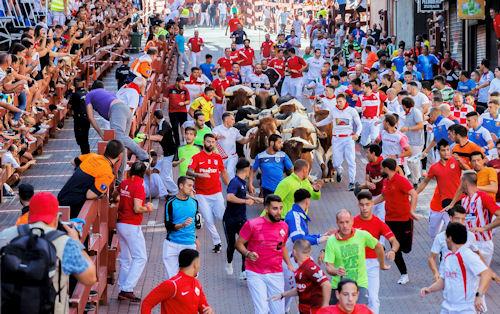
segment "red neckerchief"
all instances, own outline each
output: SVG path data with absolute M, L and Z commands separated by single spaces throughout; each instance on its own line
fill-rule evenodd
M 139 95 L 141 95 L 141 91 L 138 85 L 132 82 L 126 85 L 128 86 L 125 87 L 130 88 L 136 90 Z
M 339 239 L 341 240 L 337 239 L 340 241 L 346 241 L 353 237 L 355 233 L 355 231 L 357 230 L 353 229 L 350 235 L 345 238 Z
M 210 98 L 205 94 L 200 95 L 208 102 L 211 101 L 211 98 Z
M 189 82 L 190 84 L 203 85 L 203 82 L 199 82 L 198 80 L 194 78 L 192 74 L 190 76 L 190 80 Z

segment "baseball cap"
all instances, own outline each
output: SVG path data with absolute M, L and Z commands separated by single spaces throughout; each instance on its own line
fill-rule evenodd
M 58 214 L 59 208 L 59 204 L 57 199 L 52 193 L 48 192 L 39 192 L 34 195 L 31 200 L 29 206 L 29 223 L 42 222 L 48 224 L 54 221 Z

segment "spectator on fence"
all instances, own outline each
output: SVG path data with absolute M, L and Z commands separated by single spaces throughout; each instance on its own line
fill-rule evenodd
M 119 89 L 124 85 L 125 85 L 127 80 L 130 75 L 131 72 L 129 64 L 130 59 L 131 58 L 127 55 L 121 57 L 122 64 L 116 69 L 115 73 L 115 77 L 117 81 L 117 88 Z
M 108 142 L 103 156 L 93 153 L 82 155 L 76 159 L 77 168 L 73 174 L 65 184 L 58 195 L 58 200 L 62 206 L 70 206 L 71 210 L 71 218 L 77 217 L 86 200 L 91 199 L 96 199 L 105 194 L 106 194 L 114 180 L 113 167 L 119 160 L 121 155 L 124 150 L 123 144 L 117 140 L 113 140 Z

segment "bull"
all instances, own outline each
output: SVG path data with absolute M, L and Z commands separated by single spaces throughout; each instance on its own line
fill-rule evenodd
M 318 138 L 319 144 L 318 149 L 314 151 L 315 157 L 319 164 L 321 168 L 322 174 L 322 178 L 327 179 L 333 178 L 334 174 L 334 170 L 332 162 L 332 141 L 333 127 L 332 124 L 330 124 L 318 128 Z M 318 110 L 313 113 L 314 120 L 318 122 L 328 117 L 330 111 L 326 110 Z
M 312 133 L 306 128 L 298 127 L 300 128 L 295 128 L 292 132 L 292 137 L 284 142 L 283 146 L 283 150 L 291 159 L 292 163 L 299 159 L 303 159 L 307 161 L 311 170 L 313 165 L 313 154 L 312 152 L 316 150 L 317 146 L 311 144 L 312 136 L 311 138 Z

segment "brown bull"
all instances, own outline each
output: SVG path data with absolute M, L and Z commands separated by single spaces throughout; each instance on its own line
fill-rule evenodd
M 322 178 L 332 178 L 334 173 L 334 168 L 331 159 L 331 151 L 332 143 L 333 125 L 331 124 L 325 125 L 327 126 L 318 127 L 318 137 L 320 146 L 317 152 L 317 159 L 321 167 L 322 173 Z M 314 113 L 314 121 L 319 122 L 328 117 L 329 113 L 329 110 L 319 110 Z
M 245 90 L 241 89 L 239 89 L 233 92 L 232 96 L 225 96 L 227 97 L 227 101 L 226 110 L 229 111 L 234 111 L 244 106 L 248 106 L 252 105 L 250 98 Z
M 316 147 L 311 144 L 312 139 L 311 132 L 305 128 L 300 127 L 298 128 L 294 128 L 292 132 L 292 138 L 284 142 L 283 146 L 283 150 L 290 158 L 293 164 L 297 159 L 302 159 L 306 160 L 311 168 L 313 164 L 313 157 L 311 153 Z
M 257 121 L 253 121 L 248 124 L 252 127 L 252 126 L 258 125 L 258 128 L 256 132 L 255 138 L 249 143 L 250 157 L 251 159 L 255 159 L 256 155 L 261 152 L 267 149 L 268 143 L 268 137 L 272 134 L 279 134 L 278 128 L 281 122 L 272 117 L 266 117 Z

